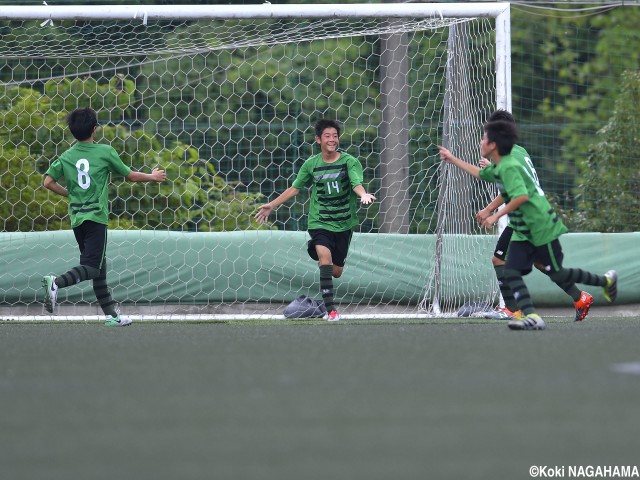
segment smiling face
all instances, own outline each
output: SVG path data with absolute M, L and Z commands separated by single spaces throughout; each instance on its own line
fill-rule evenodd
M 321 136 L 316 136 L 316 141 L 320 146 L 323 154 L 332 154 L 338 150 L 339 144 L 339 137 L 338 132 L 335 128 L 331 127 L 326 127 L 322 132 Z

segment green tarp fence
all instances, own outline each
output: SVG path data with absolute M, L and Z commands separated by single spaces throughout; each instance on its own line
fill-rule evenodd
M 196 233 L 145 231 L 110 231 L 107 252 L 110 285 L 117 301 L 139 305 L 231 303 L 238 302 L 288 302 L 300 294 L 318 296 L 318 272 L 315 263 L 306 254 L 307 232 L 255 231 L 215 233 Z M 336 281 L 338 301 L 372 306 L 381 303 L 416 305 L 421 300 L 434 265 L 435 235 L 355 234 L 344 275 Z M 5 306 L 41 302 L 41 276 L 51 273 L 62 273 L 78 263 L 79 254 L 72 231 L 25 233 L 0 233 L 0 304 Z M 619 272 L 619 303 L 640 303 L 640 261 L 637 256 L 640 233 L 573 233 L 561 237 L 567 267 L 579 267 L 599 274 L 613 268 Z M 447 267 L 443 272 L 443 291 L 445 296 L 450 283 L 457 289 L 482 290 L 481 282 L 495 281 L 490 262 L 495 236 L 476 236 L 480 241 L 477 251 L 464 250 L 461 236 L 445 236 L 446 251 L 456 251 L 455 242 L 462 242 L 457 254 L 471 261 L 464 269 L 475 275 L 472 280 L 462 280 L 467 272 L 455 271 L 463 267 Z M 545 276 L 535 271 L 525 278 L 537 306 L 567 306 L 567 296 Z M 61 301 L 94 301 L 90 282 L 61 291 Z M 597 303 L 605 303 L 600 288 L 585 288 L 595 295 Z M 445 259 L 445 265 L 459 265 L 456 258 Z

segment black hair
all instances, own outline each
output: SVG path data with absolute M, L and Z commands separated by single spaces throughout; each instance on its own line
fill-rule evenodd
M 487 123 L 497 121 L 504 121 L 512 123 L 516 123 L 515 119 L 511 113 L 502 109 L 500 109 L 495 111 L 491 114 L 487 120 Z
M 67 124 L 74 137 L 79 141 L 83 141 L 90 138 L 98 124 L 96 112 L 90 108 L 81 108 L 71 111 L 67 117 Z
M 335 128 L 339 138 L 340 136 L 341 127 L 338 122 L 333 120 L 327 119 L 321 119 L 316 123 L 315 128 L 315 134 L 317 137 L 321 137 L 324 130 L 328 128 Z
M 508 155 L 511 151 L 518 138 L 519 133 L 516 124 L 508 121 L 500 120 L 488 122 L 483 126 L 489 142 L 495 142 L 499 153 L 502 156 Z

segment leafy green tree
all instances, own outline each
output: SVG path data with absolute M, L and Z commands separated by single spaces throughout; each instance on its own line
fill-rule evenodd
M 51 81 L 45 85 L 44 95 L 33 89 L 13 87 L 5 88 L 5 95 L 0 98 L 0 113 L 4 120 L 0 128 L 0 171 L 3 194 L 0 198 L 0 210 L 4 231 L 17 231 L 52 230 L 69 227 L 66 200 L 51 194 L 41 186 L 43 174 L 53 160 L 74 142 L 64 123 L 66 112 L 81 105 L 86 105 L 96 109 L 103 120 L 101 128 L 96 140 L 113 145 L 125 163 L 137 170 L 149 170 L 157 166 L 166 169 L 170 181 L 160 185 L 133 184 L 123 181 L 115 181 L 110 187 L 110 196 L 113 200 L 112 210 L 114 215 L 110 225 L 114 228 L 165 228 L 183 230 L 215 231 L 260 228 L 251 217 L 260 195 L 238 192 L 235 184 L 222 180 L 211 164 L 200 160 L 197 149 L 178 142 L 163 145 L 153 133 L 131 130 L 113 121 L 124 115 L 131 106 L 134 90 L 132 82 L 120 77 L 116 77 L 104 85 L 91 79 Z
M 558 208 L 566 218 L 587 218 L 598 213 L 585 208 L 596 208 L 593 203 L 575 201 L 582 193 L 579 176 L 588 162 L 589 148 L 596 133 L 610 118 L 620 87 L 620 76 L 624 70 L 637 70 L 640 65 L 640 53 L 637 48 L 640 35 L 637 26 L 640 21 L 640 9 L 632 6 L 623 6 L 595 15 L 577 15 L 573 12 L 558 10 L 531 11 L 524 8 L 513 9 L 512 18 L 512 72 L 514 113 L 520 124 L 523 144 L 532 155 L 546 192 L 554 197 Z M 574 230 L 595 228 L 592 223 L 571 220 Z M 532 22 L 532 15 L 544 15 L 544 21 Z
M 26 88 L 10 87 L 5 90 L 5 95 L 0 98 L 0 111 L 3 121 L 0 125 L 0 182 L 2 186 L 0 197 L 0 217 L 3 221 L 3 231 L 34 231 L 59 228 L 60 221 L 66 214 L 66 203 L 59 201 L 49 202 L 47 192 L 41 187 L 42 181 L 41 171 L 55 145 L 62 143 L 64 139 L 64 130 L 62 126 L 62 115 L 52 110 L 50 99 L 31 89 Z
M 615 108 L 608 122 L 597 134 L 598 142 L 590 146 L 590 153 L 581 168 L 581 179 L 578 189 L 577 201 L 579 209 L 572 214 L 565 213 L 570 223 L 579 229 L 606 232 L 616 232 L 637 231 L 640 227 L 640 172 L 638 165 L 640 157 L 640 71 L 630 71 L 623 74 L 620 93 L 615 103 Z M 611 208 L 602 208 L 610 204 Z
M 610 117 L 620 90 L 620 80 L 624 71 L 640 69 L 640 53 L 637 47 L 640 41 L 640 32 L 637 27 L 640 22 L 640 9 L 631 7 L 614 9 L 606 15 L 590 16 L 588 28 L 584 30 L 590 37 L 586 45 L 592 45 L 590 58 L 586 58 L 572 69 L 569 77 L 580 89 L 577 95 L 568 96 L 564 104 L 565 120 L 561 135 L 565 142 L 566 159 L 573 165 L 580 164 L 586 156 L 588 146 L 592 143 L 593 134 L 605 124 Z

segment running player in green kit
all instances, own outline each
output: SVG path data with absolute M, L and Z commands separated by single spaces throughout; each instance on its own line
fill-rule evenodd
M 502 195 L 506 207 L 485 218 L 481 223 L 488 228 L 493 227 L 501 216 L 509 214 L 513 232 L 504 267 L 504 275 L 525 317 L 521 320 L 511 320 L 508 325 L 512 330 L 541 330 L 545 328 L 545 323 L 535 310 L 522 276 L 528 274 L 534 265 L 565 291 L 573 284 L 579 283 L 603 287 L 606 300 L 611 303 L 615 300 L 617 293 L 617 273 L 612 270 L 603 275 L 598 275 L 578 269 L 562 267 L 563 253 L 558 237 L 569 231 L 553 210 L 541 189 L 537 178 L 511 153 L 518 136 L 518 130 L 514 123 L 506 121 L 495 121 L 485 124 L 483 137 L 481 143 L 481 155 L 493 162 L 493 180 L 502 185 Z M 440 147 L 441 158 L 462 168 L 470 173 L 462 164 L 466 164 L 452 155 L 448 150 Z M 489 176 L 482 176 L 487 180 Z
M 494 318 L 503 319 L 520 318 L 522 314 L 515 299 L 508 283 L 505 279 L 504 268 L 506 256 L 513 232 L 512 218 L 508 215 L 508 224 L 501 233 L 498 240 L 492 257 L 492 261 L 505 307 L 498 307 L 495 313 L 488 314 L 485 318 Z M 440 146 L 441 157 L 470 174 L 491 183 L 497 183 L 500 190 L 502 190 L 502 186 L 494 174 L 496 166 L 486 159 L 481 158 L 479 167 L 455 158 L 446 148 Z M 593 300 L 593 296 L 584 291 L 580 291 L 575 284 L 562 285 L 563 290 L 573 299 L 575 308 L 575 321 L 582 321 L 587 315 Z M 529 176 L 537 181 L 537 174 L 527 151 L 521 145 L 515 144 L 509 154 L 518 161 Z M 481 223 L 492 214 L 499 207 L 505 202 L 501 191 L 487 206 L 476 214 L 476 219 Z M 487 122 L 502 120 L 516 124 L 512 114 L 504 110 L 497 110 L 489 116 Z
M 522 315 L 512 314 L 519 308 L 511 290 L 504 278 L 504 265 L 509 243 L 513 232 L 512 218 L 508 215 L 508 224 L 502 231 L 497 243 L 492 260 L 505 306 L 504 308 L 498 307 L 497 312 L 486 317 L 491 318 L 519 317 Z M 593 302 L 593 296 L 588 293 L 577 288 L 576 284 L 570 284 L 562 287 L 573 300 L 575 308 L 575 321 L 581 321 L 586 317 Z M 538 177 L 528 152 L 521 145 L 515 144 L 509 154 L 517 159 L 528 174 L 538 182 Z M 480 169 L 477 176 L 487 182 L 498 183 L 500 189 L 500 183 L 494 175 L 495 165 L 483 158 L 480 162 L 480 166 L 485 168 Z M 476 214 L 477 221 L 482 222 L 487 218 L 499 207 L 506 202 L 500 192 L 497 197 L 488 205 Z M 488 117 L 487 122 L 502 120 L 516 124 L 514 117 L 505 110 L 497 110 Z
M 261 206 L 255 217 L 258 222 L 265 223 L 270 213 L 279 206 L 297 195 L 302 188 L 311 188 L 308 227 L 311 239 L 308 243 L 308 254 L 319 263 L 320 277 L 320 287 L 327 312 L 327 320 L 336 321 L 340 319 L 333 297 L 333 277 L 337 278 L 342 275 L 354 227 L 359 223 L 356 212 L 358 198 L 361 204 L 369 204 L 375 200 L 374 196 L 367 193 L 362 185 L 363 173 L 361 163 L 354 157 L 339 150 L 340 125 L 332 120 L 322 119 L 315 125 L 315 140 L 320 146 L 321 152 L 308 158 L 302 166 L 293 184 L 274 200 Z
M 42 281 L 45 292 L 45 307 L 48 312 L 53 313 L 57 298 L 58 290 L 89 279 L 93 280 L 93 289 L 100 306 L 107 317 L 105 326 L 125 326 L 131 324 L 131 319 L 121 318 L 107 284 L 106 244 L 109 209 L 108 184 L 111 173 L 116 173 L 133 182 L 162 182 L 167 178 L 164 170 L 154 169 L 151 174 L 135 172 L 125 165 L 111 146 L 93 143 L 98 124 L 96 112 L 89 108 L 73 110 L 67 117 L 67 124 L 77 142 L 52 163 L 45 175 L 43 185 L 48 189 L 69 199 L 69 213 L 72 227 L 80 252 L 80 264 L 60 276 L 46 275 Z M 57 182 L 64 177 L 66 184 L 66 188 Z

